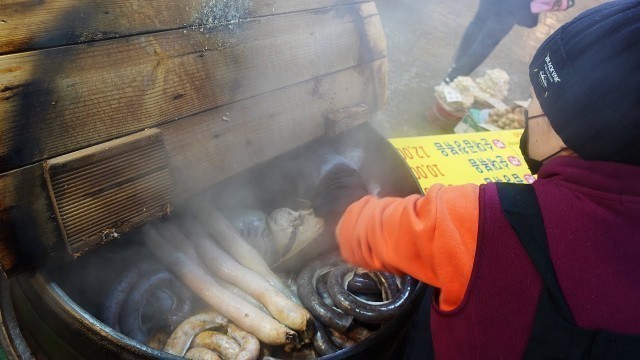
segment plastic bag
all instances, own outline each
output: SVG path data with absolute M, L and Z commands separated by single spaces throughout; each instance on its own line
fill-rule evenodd
M 544 12 L 553 11 L 563 11 L 568 9 L 574 6 L 575 4 L 574 0 L 532 0 L 530 4 L 530 8 L 532 13 L 537 14 Z

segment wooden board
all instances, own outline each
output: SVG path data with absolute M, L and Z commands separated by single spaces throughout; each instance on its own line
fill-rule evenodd
M 176 201 L 201 191 L 224 179 L 285 152 L 308 143 L 326 134 L 325 116 L 339 109 L 365 103 L 369 109 L 379 109 L 384 99 L 378 92 L 376 84 L 386 79 L 386 65 L 386 58 L 368 63 L 239 102 L 160 127 L 162 129 L 174 185 Z
M 138 133 L 48 160 L 44 164 L 45 176 L 62 234 L 70 254 L 77 256 L 95 247 L 101 243 L 105 243 L 146 222 L 169 212 L 171 197 L 173 190 L 167 163 L 167 158 L 161 133 L 156 129 L 149 129 Z
M 222 23 L 232 23 L 239 20 L 364 2 L 369 0 L 262 0 L 258 1 L 244 0 L 157 0 L 153 1 L 137 0 L 51 0 L 47 1 L 27 0 L 3 0 L 0 4 L 0 54 L 12 53 L 115 38 L 181 28 L 192 28 L 200 26 L 210 27 Z
M 372 115 L 371 109 L 365 104 L 358 104 L 358 105 L 342 108 L 326 115 L 326 133 L 329 135 L 335 135 L 350 129 L 362 123 L 369 121 Z
M 257 3 L 247 0 L 186 0 L 182 1 L 100 0 L 7 0 L 0 3 L 0 159 L 0 266 L 9 275 L 26 266 L 37 266 L 41 259 L 62 255 L 79 255 L 146 221 L 168 211 L 168 206 L 201 192 L 220 181 L 327 135 L 326 121 L 342 109 L 360 109 L 357 119 L 335 118 L 332 134 L 363 121 L 386 102 L 386 42 L 375 3 L 369 0 L 267 0 Z
M 96 229 L 114 229 L 111 235 L 126 231 L 130 227 L 164 213 L 164 202 L 171 198 L 176 203 L 211 186 L 224 179 L 325 135 L 325 120 L 327 115 L 356 104 L 366 104 L 369 109 L 379 109 L 384 99 L 377 84 L 383 83 L 386 76 L 386 58 L 363 64 L 177 121 L 160 127 L 167 156 L 167 165 L 173 184 L 173 192 L 169 194 L 163 190 L 159 195 L 145 196 L 145 188 L 132 194 L 128 188 L 136 186 L 135 170 L 147 167 L 156 170 L 158 189 L 167 189 L 163 160 L 157 165 L 134 151 L 157 143 L 158 131 L 153 129 L 49 160 L 45 166 L 40 163 L 0 175 L 0 264 L 4 272 L 12 275 L 26 259 L 33 265 L 32 257 L 20 256 L 14 250 L 32 246 L 38 250 L 37 256 L 66 250 L 67 254 L 80 255 L 100 243 L 102 232 L 86 231 Z M 132 197 L 160 204 L 152 211 L 145 206 L 130 207 Z M 78 227 L 78 218 L 93 220 L 80 222 L 82 226 Z M 120 192 L 131 195 L 116 198 Z M 71 236 L 67 231 L 86 236 Z M 132 146 L 142 141 L 144 146 Z M 49 169 L 48 176 L 43 169 Z M 130 151 L 134 156 L 126 156 Z
M 357 4 L 251 19 L 239 24 L 240 28 L 216 27 L 214 31 L 176 30 L 38 51 L 0 56 L 0 148 L 0 173 L 144 129 L 156 126 L 321 76 L 386 57 L 386 45 L 380 20 L 373 2 Z
M 50 199 L 48 195 L 42 164 L 38 164 L 0 175 L 0 265 L 4 274 L 12 274 L 20 270 L 24 270 L 26 266 L 37 266 L 37 261 L 55 252 L 61 247 L 61 237 Z

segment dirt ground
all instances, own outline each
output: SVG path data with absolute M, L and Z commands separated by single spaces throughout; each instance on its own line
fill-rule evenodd
M 419 136 L 443 133 L 440 129 L 427 121 L 425 113 L 433 101 L 433 88 L 442 81 L 450 64 L 459 41 L 466 27 L 471 20 L 479 4 L 479 0 L 436 1 L 432 0 L 377 0 L 376 4 L 378 8 L 388 42 L 388 101 L 384 109 L 375 115 L 372 124 L 380 133 L 387 137 Z M 576 0 L 576 6 L 564 12 L 553 12 L 542 14 L 536 27 L 531 29 L 516 26 L 498 46 L 491 55 L 471 76 L 475 78 L 484 74 L 487 69 L 501 68 L 510 75 L 511 81 L 508 100 L 527 100 L 529 95 L 528 64 L 532 55 L 545 38 L 565 22 L 587 9 L 606 1 L 600 0 Z

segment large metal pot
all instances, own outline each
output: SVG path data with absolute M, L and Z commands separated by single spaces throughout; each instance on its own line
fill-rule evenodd
M 13 305 L 24 336 L 29 340 L 18 349 L 20 358 L 29 355 L 29 351 L 38 358 L 43 355 L 53 359 L 179 359 L 179 357 L 159 351 L 137 342 L 113 330 L 102 323 L 68 297 L 62 289 L 54 282 L 49 281 L 46 274 L 39 273 L 31 275 L 22 275 L 10 283 L 10 299 L 3 297 L 4 306 Z M 417 308 L 427 286 L 421 284 L 415 293 L 407 310 L 382 327 L 377 333 L 354 346 L 321 358 L 326 360 L 335 359 L 396 359 L 401 354 L 404 337 L 412 312 Z M 14 326 L 13 337 L 18 334 Z M 28 344 L 29 350 L 23 345 Z
M 67 359 L 176 359 L 179 358 L 137 342 L 105 325 L 95 315 L 95 307 L 90 301 L 81 299 L 81 293 L 89 291 L 94 286 L 94 297 L 100 298 L 106 284 L 102 283 L 99 275 L 105 271 L 100 259 L 105 263 L 104 253 L 110 251 L 110 247 L 127 248 L 127 239 L 121 239 L 71 263 L 50 263 L 36 272 L 22 274 L 10 280 L 2 279 L 2 313 L 4 317 L 5 340 L 2 345 L 18 358 L 28 358 L 33 354 L 36 358 Z M 347 144 L 361 149 L 364 156 L 362 170 L 365 175 L 376 179 L 376 183 L 383 190 L 382 194 L 402 196 L 419 191 L 411 175 L 391 146 L 366 124 L 331 139 L 332 145 Z M 419 306 L 427 286 L 421 283 L 411 297 L 409 306 L 400 314 L 385 324 L 372 336 L 353 346 L 323 358 L 328 359 L 394 359 L 400 356 L 404 343 L 404 336 L 413 313 Z M 291 159 L 300 155 L 291 153 L 291 157 L 273 159 L 290 167 Z M 256 175 L 248 171 L 244 176 L 252 180 Z M 136 261 L 133 257 L 121 259 L 126 263 Z M 300 149 L 300 154 L 305 154 L 306 149 Z M 239 183 L 235 178 L 228 183 Z

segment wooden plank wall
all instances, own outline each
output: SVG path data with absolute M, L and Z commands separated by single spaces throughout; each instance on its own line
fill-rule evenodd
M 45 161 L 155 127 L 161 130 L 174 187 L 173 192 L 175 201 L 202 190 L 223 179 L 324 135 L 324 116 L 341 108 L 364 104 L 374 112 L 386 102 L 386 41 L 374 1 L 342 0 L 185 0 L 179 1 L 107 0 L 9 0 L 0 3 L 0 190 L 0 262 L 6 273 L 17 266 L 7 244 L 26 243 L 29 232 L 10 230 L 25 219 L 37 224 L 36 236 L 46 236 L 46 251 L 59 248 L 64 227 L 56 228 L 54 205 L 47 191 L 42 168 Z
M 323 75 L 386 57 L 379 39 L 384 39 L 379 20 L 373 13 L 375 6 L 372 2 L 359 4 L 247 20 L 234 30 L 225 28 L 212 33 L 189 29 L 175 30 L 80 45 L 0 56 L 0 132 L 4 135 L 0 141 L 0 172 L 80 149 L 149 127 L 155 126 Z M 359 34 L 367 29 L 371 44 L 362 44 Z
M 0 4 L 0 54 L 4 54 L 83 43 L 182 28 L 212 27 L 218 24 L 254 18 L 365 2 L 369 0 L 262 0 L 258 1 L 242 0 L 156 0 L 152 1 L 136 0 L 3 0 Z

